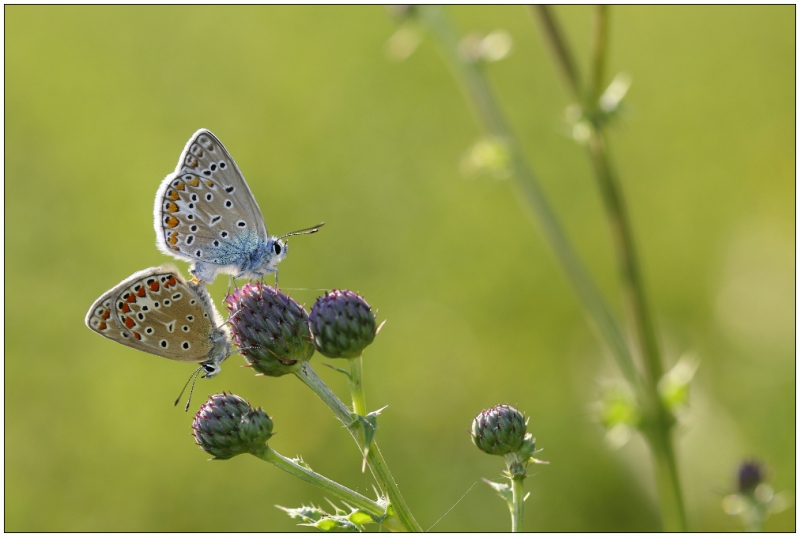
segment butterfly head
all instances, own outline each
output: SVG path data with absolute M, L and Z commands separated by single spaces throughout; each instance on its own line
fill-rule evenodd
M 215 376 L 221 372 L 221 366 L 217 363 L 208 362 L 201 364 L 201 366 L 204 372 L 204 378 L 211 378 Z
M 274 238 L 271 242 L 271 263 L 273 266 L 281 261 L 285 258 L 288 253 L 288 241 L 281 237 L 279 238 Z

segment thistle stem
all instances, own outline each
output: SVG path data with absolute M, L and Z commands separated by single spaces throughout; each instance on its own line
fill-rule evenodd
M 382 519 L 386 513 L 384 508 L 376 502 L 344 486 L 321 475 L 289 458 L 282 456 L 266 444 L 261 451 L 252 454 L 256 457 L 269 463 L 292 475 L 312 484 L 343 501 L 366 512 L 378 521 Z M 399 521 L 388 516 L 382 523 L 388 529 L 398 525 Z
M 511 508 L 512 532 L 523 532 L 523 522 L 524 506 L 523 487 L 524 475 L 520 475 L 512 477 L 512 503 Z
M 403 497 L 380 452 L 377 443 L 373 441 L 366 458 L 371 471 L 382 491 L 388 497 L 390 504 L 389 510 L 394 509 L 394 513 L 406 531 L 423 532 L 422 528 L 413 517 Z M 354 421 L 349 410 L 344 404 L 327 386 L 318 376 L 310 364 L 306 362 L 303 366 L 295 375 L 318 395 L 334 414 L 346 427 L 355 440 L 363 454 L 363 443 L 354 425 Z
M 363 416 L 367 415 L 362 378 L 363 363 L 362 356 L 360 355 L 357 357 L 348 359 L 350 367 L 349 384 L 353 405 L 353 411 L 357 414 Z
M 582 92 L 577 77 L 564 76 L 569 92 L 580 99 L 585 117 L 590 118 L 592 125 L 587 145 L 589 157 L 604 205 L 610 228 L 623 288 L 623 300 L 629 327 L 642 363 L 643 374 L 642 384 L 635 387 L 639 401 L 644 409 L 646 426 L 644 432 L 653 453 L 664 529 L 668 531 L 686 531 L 687 526 L 671 432 L 674 420 L 664 405 L 658 391 L 658 383 L 663 375 L 663 367 L 654 323 L 648 306 L 629 216 L 618 178 L 612 164 L 604 129 L 605 125 L 600 113 L 598 99 L 603 90 L 603 79 L 606 61 L 608 25 L 608 7 L 599 5 L 594 12 L 591 46 L 592 69 L 591 88 L 586 94 Z M 538 17 L 555 62 L 565 74 L 574 69 L 568 45 L 548 6 L 538 6 L 534 12 Z

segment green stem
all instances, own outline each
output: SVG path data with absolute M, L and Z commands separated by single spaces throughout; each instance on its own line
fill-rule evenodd
M 514 476 L 512 479 L 512 506 L 511 510 L 512 522 L 512 532 L 523 532 L 524 499 L 523 494 L 523 483 L 525 476 Z
M 390 507 L 405 529 L 409 531 L 420 532 L 424 531 L 414 518 L 399 490 L 378 447 L 377 442 L 373 442 L 366 458 L 371 471 L 382 491 L 389 499 Z M 294 374 L 318 395 L 334 414 L 346 427 L 355 440 L 363 454 L 363 443 L 354 425 L 354 421 L 349 410 L 344 404 L 327 386 L 318 376 L 310 364 L 306 362 L 303 367 Z
M 592 60 L 591 65 L 592 69 L 591 78 L 591 85 L 589 93 L 589 99 L 596 104 L 604 89 L 604 82 L 606 62 L 606 50 L 608 30 L 608 5 L 599 5 L 595 8 L 592 25 Z
M 746 532 L 764 532 L 764 522 L 768 514 L 768 508 L 760 502 L 756 501 L 754 497 L 751 494 L 748 499 L 749 508 L 749 516 L 746 520 Z
M 656 479 L 663 530 L 669 532 L 684 532 L 688 531 L 685 511 L 680 483 L 677 461 L 675 456 L 671 430 L 670 426 L 655 426 L 650 434 L 645 434 L 654 457 Z
M 547 200 L 536 176 L 527 163 L 519 143 L 507 124 L 478 65 L 462 57 L 458 52 L 458 38 L 451 24 L 441 9 L 434 6 L 419 6 L 418 11 L 422 20 L 439 43 L 440 48 L 462 89 L 478 120 L 491 135 L 505 143 L 510 152 L 516 187 L 521 193 L 527 207 L 532 213 L 563 267 L 569 280 L 583 304 L 591 324 L 607 344 L 625 377 L 636 387 L 639 383 L 630 352 L 621 330 L 606 303 L 572 247 Z
M 552 46 L 552 52 L 558 59 L 557 65 L 561 68 L 562 75 L 566 82 L 567 87 L 572 93 L 574 98 L 579 101 L 582 100 L 582 94 L 579 73 L 574 61 L 573 56 L 551 11 L 550 7 L 546 5 L 535 5 L 530 7 L 532 8 L 536 19 L 540 24 L 542 31 L 547 37 Z
M 675 420 L 665 407 L 658 391 L 658 383 L 663 375 L 663 367 L 654 323 L 648 306 L 629 216 L 617 175 L 612 165 L 604 130 L 605 124 L 600 116 L 597 99 L 602 92 L 607 46 L 608 8 L 600 5 L 594 12 L 592 47 L 592 87 L 588 93 L 588 101 L 582 102 L 585 117 L 591 118 L 592 126 L 587 144 L 589 157 L 604 204 L 620 272 L 626 316 L 643 366 L 643 383 L 635 389 L 645 415 L 644 432 L 653 453 L 664 529 L 671 531 L 686 531 L 687 525 L 671 432 Z M 555 60 L 565 71 L 574 67 L 564 59 L 570 57 L 569 48 L 560 31 L 554 17 L 544 7 L 539 10 L 543 25 L 555 29 L 544 32 Z M 569 91 L 580 94 L 576 79 L 572 80 L 567 77 Z
M 306 467 L 300 465 L 293 460 L 283 456 L 265 444 L 263 451 L 252 454 L 260 459 L 270 463 L 294 476 L 312 484 L 345 502 L 366 512 L 387 529 L 394 531 L 401 531 L 405 529 L 398 519 L 390 515 L 386 516 L 385 508 L 378 503 L 313 471 Z
M 363 416 L 367 415 L 364 392 L 363 388 L 362 375 L 363 362 L 361 354 L 360 356 L 348 360 L 350 367 L 349 384 L 353 405 L 353 409 L 356 414 Z

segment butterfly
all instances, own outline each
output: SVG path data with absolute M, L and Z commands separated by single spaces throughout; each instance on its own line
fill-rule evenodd
M 180 157 L 176 170 L 162 181 L 155 198 L 154 219 L 158 248 L 166 254 L 191 263 L 190 272 L 197 280 L 211 283 L 220 272 L 234 277 L 263 278 L 266 273 L 274 273 L 277 281 L 277 264 L 285 258 L 288 252 L 287 236 L 316 233 L 323 224 L 277 237 L 269 236 L 260 209 L 241 172 L 221 142 L 207 129 L 199 129 L 188 141 Z
M 85 318 L 86 326 L 101 335 L 124 345 L 169 359 L 200 364 L 190 379 L 204 372 L 207 379 L 220 373 L 220 365 L 231 353 L 231 341 L 229 332 L 215 308 L 203 283 L 187 282 L 173 265 L 165 264 L 158 267 L 152 267 L 135 273 L 99 297 L 91 306 Z

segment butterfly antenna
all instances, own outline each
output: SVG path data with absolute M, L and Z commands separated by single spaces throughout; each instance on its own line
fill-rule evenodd
M 319 228 L 323 226 L 325 222 L 322 222 L 312 227 L 292 232 L 283 235 L 277 238 L 280 239 L 290 236 L 309 234 L 315 233 L 319 231 Z
M 184 411 L 187 412 L 190 406 L 194 388 L 200 371 L 204 368 L 200 367 L 194 377 L 194 379 L 192 383 L 187 401 Z
M 177 406 L 185 390 L 189 383 L 193 378 L 196 382 L 197 375 L 203 370 L 202 365 L 192 373 L 187 381 L 184 386 L 175 402 L 174 401 L 174 406 Z M 188 409 L 189 404 L 188 402 L 185 411 L 189 410 Z M 191 401 L 191 390 L 189 398 Z M 194 384 L 193 382 L 192 387 L 193 391 Z

